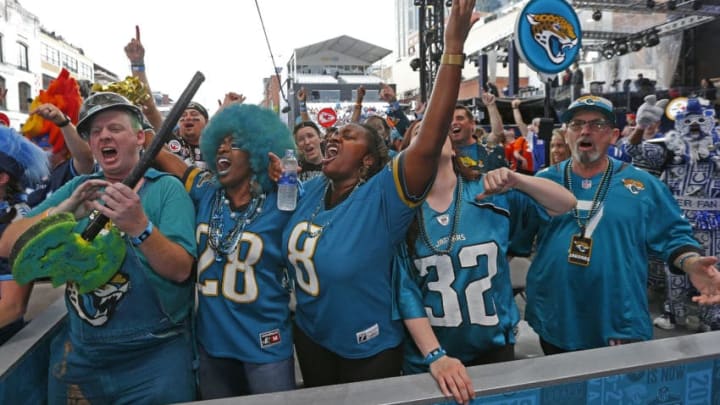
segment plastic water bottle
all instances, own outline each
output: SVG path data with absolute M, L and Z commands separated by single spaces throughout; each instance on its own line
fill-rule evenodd
M 298 180 L 297 176 L 298 168 L 298 162 L 295 156 L 295 151 L 291 149 L 287 149 L 283 158 L 282 161 L 283 172 L 278 183 L 278 187 L 277 206 L 279 210 L 286 211 L 292 211 L 296 208 L 298 189 Z

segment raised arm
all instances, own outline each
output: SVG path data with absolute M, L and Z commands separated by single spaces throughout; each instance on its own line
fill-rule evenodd
M 516 98 L 512 100 L 511 104 L 513 113 L 513 118 L 521 133 L 522 137 L 527 137 L 528 130 L 528 126 L 524 121 L 520 110 L 521 100 Z
M 87 142 L 79 136 L 75 126 L 65 114 L 53 104 L 47 103 L 39 106 L 30 112 L 30 114 L 36 114 L 47 120 L 52 122 L 59 127 L 63 134 L 65 144 L 73 159 L 73 167 L 78 174 L 89 174 L 93 172 L 95 165 L 91 150 Z
M 182 180 L 189 166 L 179 156 L 174 154 L 165 146 L 158 152 L 154 160 L 155 166 L 160 170 L 166 172 Z M 154 134 L 152 135 L 146 132 L 145 147 L 149 146 L 154 138 Z
M 351 122 L 359 124 L 362 110 L 362 105 L 366 91 L 362 85 L 357 88 L 356 93 L 357 93 L 356 98 L 356 102 L 353 108 L 353 111 L 351 117 Z
M 504 133 L 503 123 L 501 115 L 497 106 L 496 99 L 495 95 L 486 91 L 482 94 L 481 98 L 488 111 L 489 119 L 491 127 L 491 131 L 498 139 L 501 138 Z
M 303 122 L 307 122 L 311 121 L 310 117 L 307 111 L 306 98 L 307 100 L 307 93 L 304 87 L 301 87 L 297 93 L 296 96 L 298 100 L 300 115 Z
M 158 109 L 154 99 L 145 70 L 145 63 L 144 59 L 145 51 L 140 39 L 140 31 L 139 26 L 136 26 L 136 35 L 124 48 L 126 54 L 131 64 L 132 75 L 142 82 L 150 96 L 143 103 L 143 112 L 150 123 L 155 129 L 159 129 L 162 125 L 163 119 L 162 115 Z
M 475 0 L 458 0 L 453 1 L 445 33 L 445 48 L 432 94 L 418 134 L 418 139 L 409 146 L 404 153 L 404 160 L 403 173 L 407 190 L 411 197 L 420 197 L 426 192 L 434 177 L 438 164 L 441 150 L 448 133 L 461 82 L 461 71 L 464 65 L 463 50 L 465 40 L 472 25 L 478 20 L 479 16 L 473 13 Z
M 379 95 L 381 99 L 389 104 L 388 114 L 395 122 L 395 128 L 403 135 L 411 123 L 403 111 L 398 100 L 395 92 L 393 88 L 387 84 L 383 83 Z

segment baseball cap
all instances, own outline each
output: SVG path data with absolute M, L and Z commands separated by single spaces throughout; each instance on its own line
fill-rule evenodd
M 614 126 L 616 122 L 613 104 L 607 99 L 602 97 L 590 95 L 580 97 L 571 103 L 567 110 L 561 115 L 561 121 L 566 123 L 570 121 L 577 112 L 586 110 L 589 111 L 596 111 L 602 113 Z
M 190 102 L 186 108 L 186 110 L 188 109 L 192 109 L 197 111 L 202 115 L 203 115 L 206 120 L 206 122 L 209 118 L 209 117 L 208 113 L 204 106 L 203 106 L 199 103 L 198 103 L 194 101 Z

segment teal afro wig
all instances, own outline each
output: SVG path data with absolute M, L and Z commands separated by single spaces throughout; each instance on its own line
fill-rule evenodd
M 269 162 L 268 151 L 282 158 L 286 149 L 295 149 L 295 144 L 288 128 L 273 111 L 253 105 L 233 104 L 222 109 L 215 114 L 204 129 L 200 139 L 200 149 L 210 171 L 217 175 L 216 159 L 218 147 L 227 136 L 232 136 L 233 144 L 238 145 L 250 155 L 250 166 L 264 192 L 270 192 L 273 188 L 273 184 L 268 175 L 268 168 Z

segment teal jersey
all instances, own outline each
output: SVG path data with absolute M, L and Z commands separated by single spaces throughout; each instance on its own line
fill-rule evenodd
M 699 249 L 699 244 L 694 240 L 691 228 L 666 186 L 650 174 L 620 161 L 610 158 L 613 167 L 606 198 L 598 198 L 598 206 L 592 218 L 585 220 L 593 206 L 592 202 L 603 176 L 603 172 L 591 179 L 583 179 L 571 172 L 571 188 L 578 201 L 578 216 L 586 229 L 585 236 L 591 239 L 589 265 L 569 263 L 569 256 L 577 257 L 579 250 L 588 250 L 587 244 L 573 243 L 575 254 L 569 254 L 573 237 L 580 234 L 580 226 L 573 211 L 537 224 L 538 247 L 527 278 L 527 305 L 525 315 L 528 322 L 542 339 L 565 350 L 577 350 L 607 346 L 609 339 L 646 340 L 652 339 L 652 327 L 646 294 L 648 255 L 652 254 L 666 261 L 679 251 Z M 568 182 L 566 178 L 568 160 L 541 171 L 537 175 L 567 186 Z M 530 240 L 526 240 L 523 246 L 527 249 Z
M 510 241 L 529 220 L 547 220 L 549 216 L 545 210 L 526 194 L 515 190 L 478 201 L 474 197 L 483 191 L 482 181 L 465 181 L 459 203 L 454 203 L 444 212 L 435 211 L 426 202 L 421 205 L 422 214 L 415 219 L 423 221 L 420 233 L 414 242 L 412 258 L 408 259 L 408 252 L 402 249 L 396 272 L 398 315 L 404 319 L 427 317 L 439 342 L 449 355 L 469 364 L 483 352 L 515 343 L 513 329 L 520 319 L 515 302 L 509 273 L 508 252 Z M 426 372 L 428 368 L 423 362 L 424 358 L 409 336 L 405 343 L 404 369 L 406 373 Z
M 284 263 L 280 248 L 282 231 L 292 212 L 277 210 L 276 193 L 268 194 L 255 219 L 246 225 L 238 239 L 237 246 L 230 254 L 217 254 L 208 241 L 211 217 L 220 186 L 210 172 L 201 172 L 196 168 L 186 179 L 186 186 L 197 210 L 196 235 L 198 246 L 197 278 L 198 286 L 197 336 L 200 343 L 207 353 L 215 357 L 232 358 L 243 362 L 258 363 L 269 363 L 283 360 L 292 356 L 292 335 L 289 306 L 289 290 L 286 285 Z M 235 218 L 231 217 L 230 208 L 221 210 L 223 225 L 223 242 L 231 237 L 231 231 L 242 218 L 236 213 Z
M 403 339 L 403 327 L 401 322 L 392 319 L 392 295 L 391 282 L 392 262 L 397 244 L 403 239 L 413 216 L 414 203 L 407 198 L 400 168 L 403 158 L 402 152 L 384 168 L 355 190 L 341 203 L 330 209 L 325 208 L 324 200 L 328 179 L 323 175 L 304 183 L 305 193 L 283 234 L 284 248 L 290 273 L 294 278 L 297 301 L 295 320 L 298 327 L 312 340 L 323 347 L 345 358 L 367 358 L 387 349 L 398 346 Z
M 457 152 L 463 165 L 483 173 L 502 167 L 508 167 L 508 163 L 505 157 L 504 149 L 500 144 L 490 149 L 478 142 L 458 148 Z

